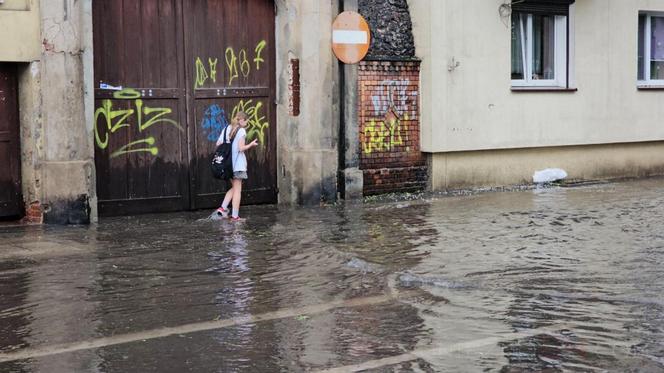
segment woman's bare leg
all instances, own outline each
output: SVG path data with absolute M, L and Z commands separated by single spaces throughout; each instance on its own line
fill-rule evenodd
M 233 189 L 235 188 L 231 187 L 226 193 L 223 202 L 221 206 L 225 208 L 226 209 L 230 203 L 233 196 L 234 191 Z
M 239 216 L 234 214 L 239 214 L 239 212 L 241 199 L 242 183 L 242 179 L 233 179 L 232 182 L 233 187 L 232 188 L 233 192 L 232 196 L 233 216 Z

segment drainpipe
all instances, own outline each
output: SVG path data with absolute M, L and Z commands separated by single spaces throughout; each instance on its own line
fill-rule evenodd
M 339 188 L 342 198 L 349 200 L 361 199 L 363 187 L 363 174 L 359 167 L 359 157 L 360 153 L 359 142 L 358 103 L 358 64 L 351 65 L 340 63 L 340 84 L 341 95 L 340 110 L 341 114 L 339 132 Z M 359 11 L 358 0 L 340 0 L 340 11 Z

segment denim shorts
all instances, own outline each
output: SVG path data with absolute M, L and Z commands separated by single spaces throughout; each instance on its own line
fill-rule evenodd
M 248 179 L 248 176 L 246 171 L 238 171 L 233 173 L 233 179 L 240 179 L 244 180 Z

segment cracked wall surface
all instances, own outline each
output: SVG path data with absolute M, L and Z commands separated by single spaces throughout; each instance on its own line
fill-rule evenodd
M 93 97 L 92 76 L 91 0 L 42 0 L 37 3 L 41 17 L 38 29 L 40 53 L 36 60 L 21 66 L 19 76 L 19 97 L 21 128 L 22 168 L 22 179 L 24 200 L 27 212 L 33 211 L 36 204 L 43 215 L 44 221 L 59 223 L 85 223 L 96 218 L 94 163 L 94 154 L 91 142 L 92 136 L 91 130 Z
M 338 12 L 338 1 L 308 0 L 276 0 L 277 16 L 275 33 L 277 42 L 277 94 L 279 202 L 283 204 L 296 204 L 313 205 L 336 200 L 337 192 L 338 152 L 340 111 L 339 64 L 333 54 L 331 46 L 331 25 Z M 292 59 L 300 59 L 300 77 L 301 111 L 298 117 L 289 114 L 289 97 L 288 92 L 289 80 L 286 65 Z

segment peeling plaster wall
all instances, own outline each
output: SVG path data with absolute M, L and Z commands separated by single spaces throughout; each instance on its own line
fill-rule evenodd
M 38 203 L 41 199 L 41 178 L 39 172 L 39 161 L 43 152 L 41 116 L 40 71 L 40 64 L 37 60 L 21 66 L 19 72 L 19 100 L 21 135 L 21 171 L 23 192 L 22 192 L 26 208 L 32 203 Z
M 339 10 L 338 1 L 306 0 L 276 0 L 277 12 L 276 28 L 277 50 L 277 93 L 279 202 L 285 204 L 303 204 L 308 205 L 335 200 L 337 192 L 338 146 L 338 128 L 340 120 L 339 65 L 331 50 L 331 25 Z M 300 60 L 300 77 L 301 111 L 298 117 L 289 115 L 289 78 L 286 64 L 293 58 Z
M 20 89 L 23 192 L 26 206 L 38 202 L 41 206 L 45 222 L 68 224 L 86 223 L 96 219 L 94 156 L 92 144 L 92 51 L 91 0 L 40 0 L 42 42 L 40 59 L 29 64 L 20 72 Z
M 89 199 L 94 196 L 94 154 L 91 142 L 92 134 L 87 123 L 92 123 L 92 118 L 86 119 L 86 106 L 91 107 L 90 97 L 86 97 L 86 83 L 92 84 L 92 80 L 85 81 L 85 65 L 92 66 L 91 54 L 84 54 L 84 50 L 91 50 L 91 34 L 83 31 L 91 31 L 91 1 L 64 0 L 60 1 L 41 0 L 43 45 L 42 52 L 42 106 L 44 153 L 42 175 L 44 179 L 43 199 L 46 206 L 45 219 L 48 223 L 50 217 L 56 223 L 76 223 L 85 222 L 86 209 L 90 209 Z

